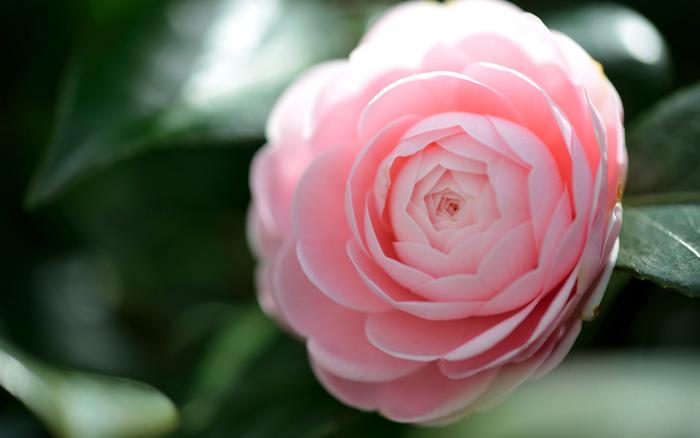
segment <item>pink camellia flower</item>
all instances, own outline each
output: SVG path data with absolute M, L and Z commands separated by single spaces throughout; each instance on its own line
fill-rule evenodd
M 312 367 L 326 389 L 347 404 L 365 410 L 376 410 L 393 421 L 440 424 L 497 403 L 524 381 L 544 375 L 563 359 L 580 331 L 581 321 L 594 315 L 616 259 L 621 215 L 620 198 L 627 167 L 619 96 L 596 63 L 572 39 L 547 29 L 537 18 L 501 1 L 465 0 L 445 4 L 422 2 L 406 3 L 392 9 L 375 24 L 348 59 L 324 63 L 311 69 L 286 91 L 271 114 L 267 129 L 268 144 L 259 151 L 252 166 L 252 203 L 249 219 L 250 240 L 260 261 L 258 273 L 259 299 L 264 310 L 305 340 Z

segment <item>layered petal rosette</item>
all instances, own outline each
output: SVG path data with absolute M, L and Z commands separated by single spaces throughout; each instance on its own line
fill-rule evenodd
M 325 63 L 310 70 L 286 91 L 270 116 L 267 135 L 269 142 L 255 157 L 251 175 L 253 198 L 249 220 L 250 239 L 259 259 L 258 286 L 262 308 L 306 341 L 312 367 L 321 383 L 344 403 L 403 422 L 443 423 L 496 403 L 526 380 L 541 376 L 559 363 L 571 347 L 584 320 L 595 313 L 616 258 L 626 160 L 620 99 L 597 63 L 569 38 L 547 29 L 537 18 L 503 2 L 474 0 L 449 3 L 406 3 L 391 10 L 372 27 L 349 59 Z

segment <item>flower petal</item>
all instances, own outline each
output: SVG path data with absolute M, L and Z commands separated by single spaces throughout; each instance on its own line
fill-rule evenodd
M 425 366 L 425 363 L 397 358 L 389 355 L 376 348 L 368 341 L 364 330 L 365 316 L 357 313 L 351 318 L 345 318 L 335 322 L 332 329 L 316 333 L 307 341 L 307 347 L 312 359 L 325 369 L 342 378 L 362 382 L 382 382 L 394 380 L 410 374 Z
M 346 178 L 352 161 L 353 152 L 345 148 L 336 148 L 328 151 L 314 160 L 300 180 L 293 206 L 293 221 L 298 240 L 297 251 L 302 268 L 312 283 L 327 296 L 340 304 L 355 310 L 370 312 L 388 310 L 388 306 L 367 289 L 357 274 L 345 251 L 345 243 L 350 236 L 350 231 L 347 225 L 343 199 Z

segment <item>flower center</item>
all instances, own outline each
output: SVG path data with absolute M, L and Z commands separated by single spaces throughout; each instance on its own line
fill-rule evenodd
M 475 198 L 461 189 L 454 178 L 452 172 L 447 171 L 424 197 L 426 211 L 433 228 L 436 230 L 442 230 L 447 228 L 456 229 L 460 229 L 471 225 L 475 223 L 474 210 Z
M 457 220 L 457 216 L 464 203 L 464 198 L 449 189 L 445 189 L 440 193 L 436 193 L 432 194 L 433 200 L 433 205 L 436 206 L 434 215 L 446 218 L 453 221 Z

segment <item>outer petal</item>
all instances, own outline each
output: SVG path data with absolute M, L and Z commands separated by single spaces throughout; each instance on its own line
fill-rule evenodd
M 310 356 L 319 364 L 337 376 L 354 381 L 365 382 L 382 382 L 394 380 L 410 374 L 425 366 L 424 362 L 412 361 L 394 357 L 383 352 L 372 345 L 367 339 L 364 332 L 365 316 L 360 314 L 354 314 L 353 318 L 348 318 L 336 321 L 331 329 L 319 332 L 309 339 L 307 346 Z
M 608 284 L 619 253 L 619 241 L 616 236 L 613 238 L 614 245 L 611 251 L 607 262 L 597 281 L 593 285 L 590 295 L 582 311 L 582 317 L 586 320 L 590 320 L 597 316 L 598 311 L 598 307 L 601 301 L 606 288 Z
M 329 299 L 314 286 L 302 270 L 296 254 L 296 242 L 290 241 L 281 251 L 275 264 L 273 296 L 277 307 L 287 323 L 299 334 L 304 337 L 308 337 L 331 328 L 339 321 L 358 317 L 355 313 Z
M 623 190 L 627 171 L 627 155 L 625 147 L 623 120 L 623 110 L 619 95 L 602 71 L 602 66 L 594 60 L 577 44 L 567 36 L 554 30 L 553 35 L 556 42 L 560 45 L 568 63 L 575 75 L 585 88 L 593 104 L 600 114 L 604 122 L 608 145 L 608 205 L 609 209 L 617 201 Z
M 313 67 L 298 78 L 282 95 L 271 112 L 266 127 L 266 137 L 271 144 L 282 146 L 287 145 L 297 148 L 301 148 L 309 134 L 313 107 L 322 88 L 333 78 L 341 74 L 346 69 L 347 63 L 345 59 L 326 62 Z
M 497 345 L 485 352 L 466 359 L 459 359 L 463 355 L 456 353 L 446 356 L 447 360 L 440 363 L 441 370 L 447 375 L 453 378 L 463 378 L 474 374 L 486 369 L 502 366 L 533 346 L 540 345 L 556 327 L 565 308 L 573 293 L 577 273 L 574 271 L 558 291 L 545 299 L 532 311 L 519 328 Z
M 398 422 L 425 423 L 443 418 L 464 410 L 486 391 L 496 375 L 494 370 L 461 380 L 451 380 L 442 375 L 434 364 L 426 366 L 417 372 L 398 380 L 380 384 L 363 383 L 341 378 L 333 374 L 317 363 L 312 363 L 316 375 L 329 392 L 349 404 L 364 410 L 377 410 L 386 417 Z
M 493 89 L 466 76 L 448 72 L 431 72 L 408 77 L 395 82 L 383 90 L 368 104 L 361 117 L 358 127 L 358 136 L 361 142 L 368 140 L 390 122 L 402 116 L 413 114 L 425 117 L 433 114 L 452 112 L 461 112 L 490 115 L 518 122 L 521 118 L 508 99 Z
M 353 155 L 352 151 L 346 148 L 335 148 L 324 153 L 311 164 L 304 174 L 297 189 L 293 209 L 294 228 L 299 239 L 297 250 L 302 267 L 312 283 L 331 299 L 345 306 L 356 310 L 374 312 L 388 309 L 387 305 L 367 289 L 357 274 L 345 251 L 345 242 L 352 236 L 347 224 L 343 201 L 346 181 Z
M 363 37 L 360 44 L 377 43 L 381 41 L 395 41 L 414 36 L 418 33 L 420 38 L 427 36 L 430 27 L 438 26 L 441 21 L 445 16 L 443 6 L 435 2 L 421 1 L 409 1 L 402 3 L 391 9 L 374 23 Z
M 291 231 L 291 208 L 293 196 L 300 177 L 311 160 L 311 156 L 304 147 L 274 147 L 270 145 L 266 145 L 257 152 L 251 165 L 250 184 L 258 218 L 262 223 L 261 227 L 283 235 L 289 235 Z
M 311 284 L 299 265 L 294 248 L 294 244 L 290 243 L 282 252 L 277 264 L 275 283 L 276 301 L 287 322 L 301 335 L 308 338 L 307 344 L 310 355 L 319 363 L 336 374 L 354 380 L 367 382 L 392 380 L 409 374 L 424 366 L 420 363 L 395 358 L 380 351 L 369 343 L 364 332 L 365 315 L 345 308 L 330 300 Z

